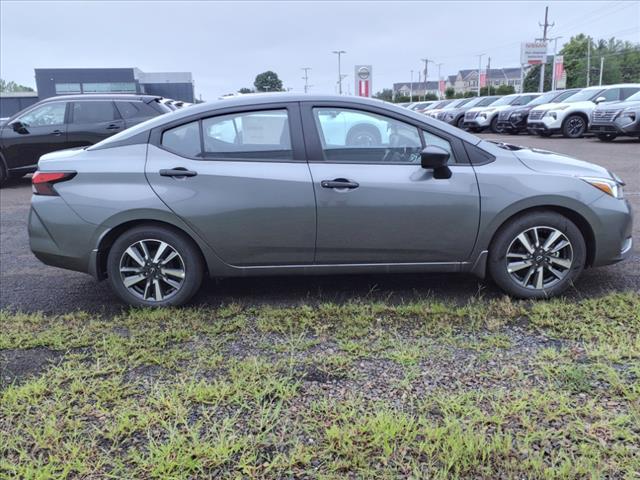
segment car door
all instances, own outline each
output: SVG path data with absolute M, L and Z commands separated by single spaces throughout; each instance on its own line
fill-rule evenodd
M 113 101 L 109 100 L 92 99 L 78 100 L 72 102 L 70 108 L 70 117 L 67 132 L 67 141 L 70 147 L 76 147 L 92 145 L 124 129 L 124 123 L 116 109 Z
M 166 204 L 205 239 L 220 258 L 228 264 L 236 266 L 297 265 L 312 264 L 315 249 L 316 207 L 309 169 L 306 163 L 297 104 L 269 104 L 263 108 L 225 109 L 209 116 L 180 120 L 167 127 L 152 132 L 145 171 L 151 186 Z
M 19 116 L 2 129 L 2 152 L 10 170 L 33 169 L 42 155 L 54 151 L 66 148 L 66 133 L 67 127 L 65 121 L 67 102 L 55 102 L 51 101 L 35 107 Z
M 475 243 L 479 219 L 479 192 L 474 170 L 467 161 L 462 142 L 458 139 L 400 116 L 390 117 L 386 110 L 360 106 L 354 107 L 320 103 L 313 104 L 304 102 L 302 112 L 310 165 L 317 202 L 317 234 L 315 264 L 330 264 L 458 262 L 467 260 Z M 449 168 L 453 174 L 447 179 L 434 178 L 434 171 L 421 168 L 420 153 L 425 145 L 439 145 L 451 153 Z

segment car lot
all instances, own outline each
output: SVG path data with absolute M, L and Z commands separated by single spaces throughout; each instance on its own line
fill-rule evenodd
M 76 310 L 114 313 L 123 309 L 104 281 L 100 284 L 87 275 L 58 269 L 41 264 L 30 252 L 26 228 L 30 195 L 30 183 L 28 179 L 12 180 L 0 193 L 0 307 L 15 310 L 61 313 Z M 194 300 L 194 304 L 218 304 L 231 302 L 293 304 L 303 301 L 344 301 L 355 298 L 366 297 L 396 302 L 428 296 L 463 301 L 474 295 L 501 296 L 500 291 L 489 282 L 481 282 L 472 276 L 435 274 L 431 275 L 371 275 L 252 278 L 209 281 Z M 601 142 L 592 137 L 575 140 L 554 137 L 550 139 L 530 136 L 502 136 L 487 133 L 482 137 L 555 151 L 599 164 L 615 172 L 627 182 L 625 193 L 636 212 L 640 210 L 640 174 L 638 170 L 638 153 L 640 143 L 633 139 L 618 139 L 612 144 Z M 581 298 L 599 295 L 609 291 L 640 290 L 640 229 L 637 221 L 634 227 L 634 253 L 628 261 L 617 265 L 587 271 L 567 295 Z

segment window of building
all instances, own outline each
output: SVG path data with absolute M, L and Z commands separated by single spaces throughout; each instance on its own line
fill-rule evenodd
M 163 133 L 161 142 L 164 147 L 180 155 L 188 157 L 197 157 L 201 156 L 201 151 L 200 130 L 199 121 L 195 121 L 190 123 L 173 128 Z
M 81 93 L 80 83 L 55 83 L 55 91 L 57 95 L 64 94 L 68 94 Z
M 293 159 L 287 111 L 283 109 L 241 113 L 214 117 L 203 120 L 204 150 L 204 158 L 224 158 L 289 160 Z
M 82 89 L 83 93 L 136 93 L 136 88 L 135 83 L 131 82 L 110 82 L 106 83 L 82 83 Z
M 420 154 L 422 147 L 419 131 L 416 127 L 394 119 L 373 113 L 355 110 L 338 108 L 315 108 L 314 113 L 322 145 L 324 160 L 339 162 L 394 163 L 420 163 Z
M 66 102 L 57 102 L 55 103 L 45 104 L 30 111 L 17 119 L 20 122 L 27 127 L 50 126 L 64 124 L 64 120 L 66 107 Z
M 93 124 L 97 123 L 110 122 L 116 119 L 116 114 L 113 102 L 109 101 L 83 101 L 79 102 L 74 102 L 72 110 L 72 124 Z

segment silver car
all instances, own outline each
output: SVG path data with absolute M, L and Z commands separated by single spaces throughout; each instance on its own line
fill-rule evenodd
M 46 264 L 89 273 L 98 280 L 106 278 L 122 300 L 132 305 L 159 306 L 184 304 L 196 293 L 205 275 L 213 277 L 380 272 L 462 272 L 491 277 L 506 293 L 523 298 L 541 298 L 558 294 L 574 283 L 584 268 L 610 264 L 626 258 L 632 250 L 632 223 L 629 203 L 623 198 L 622 181 L 604 168 L 552 153 L 486 141 L 442 122 L 375 100 L 344 97 L 281 94 L 244 97 L 193 106 L 143 123 L 92 146 L 43 155 L 33 179 L 33 195 L 29 222 L 30 248 Z

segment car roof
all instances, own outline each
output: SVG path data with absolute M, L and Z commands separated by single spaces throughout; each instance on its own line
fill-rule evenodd
M 434 120 L 416 112 L 382 100 L 353 96 L 299 94 L 283 92 L 281 93 L 266 93 L 258 95 L 245 95 L 234 97 L 228 97 L 223 100 L 219 100 L 195 104 L 186 109 L 180 109 L 151 119 L 134 126 L 104 140 L 88 149 L 95 149 L 102 148 L 102 145 L 115 144 L 158 127 L 184 119 L 224 109 L 247 106 L 254 106 L 259 107 L 263 105 L 299 102 L 332 102 L 384 108 L 404 117 L 409 117 L 432 126 L 437 129 L 456 136 L 474 145 L 481 141 L 478 137 L 445 123 Z
M 91 100 L 109 100 L 118 99 L 139 100 L 148 101 L 163 98 L 157 95 L 116 93 L 112 94 L 95 94 L 91 93 L 89 94 L 61 95 L 46 98 L 37 103 L 44 103 L 54 101 Z

